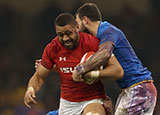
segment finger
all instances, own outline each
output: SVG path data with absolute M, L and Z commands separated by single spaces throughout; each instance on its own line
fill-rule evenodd
M 77 78 L 73 81 L 79 82 L 83 82 L 85 80 L 81 78 Z
M 41 61 L 41 59 L 37 60 L 38 63 L 42 62 Z
M 84 82 L 84 79 L 80 79 L 81 82 Z
M 39 62 L 37 59 L 35 62 L 35 64 Z
M 37 68 L 37 65 L 35 65 L 35 68 Z
M 34 104 L 38 104 L 37 103 L 32 97 L 32 101 Z
M 74 78 L 72 79 L 76 82 L 79 82 L 78 78 Z
M 29 99 L 31 103 L 32 101 L 32 103 L 36 104 L 38 103 L 34 100 L 35 99 L 30 96 Z
M 31 96 L 34 98 L 36 98 L 35 94 L 33 92 Z
M 73 78 L 75 80 L 73 81 L 79 82 L 80 80 L 81 79 L 77 76 Z
M 79 81 L 81 82 L 85 81 L 84 80 L 82 76 L 83 75 L 79 75 Z
M 33 102 L 34 104 L 38 104 L 37 103 L 34 98 L 36 97 L 34 93 L 31 92 L 31 93 L 28 98 L 29 98 L 30 102 Z
M 33 99 L 35 104 L 37 104 L 37 102 L 35 100 L 36 97 L 34 92 L 31 92 L 31 97 L 34 97 L 31 99 Z
M 35 64 L 36 63 L 40 63 L 40 60 L 36 60 Z
M 74 78 L 73 79 L 74 81 L 78 81 Z
M 31 106 L 25 101 L 24 100 L 25 105 L 29 108 L 31 108 Z
M 37 68 L 39 64 L 36 62 L 35 61 L 35 66 L 33 67 Z
M 35 65 L 39 65 L 39 62 L 35 62 Z

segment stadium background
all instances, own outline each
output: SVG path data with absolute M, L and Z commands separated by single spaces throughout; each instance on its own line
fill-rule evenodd
M 159 54 L 160 46 L 160 39 L 159 35 L 160 31 L 160 0 L 56 0 L 58 1 L 52 0 L 0 0 L 0 66 L 0 115 L 41 115 L 51 110 L 58 108 L 59 96 L 60 89 L 59 88 L 59 79 L 57 73 L 52 73 L 48 78 L 40 91 L 37 95 L 38 104 L 31 109 L 26 108 L 23 103 L 23 98 L 27 84 L 29 79 L 32 75 L 35 70 L 34 67 L 34 60 L 41 58 L 42 53 L 45 46 L 55 35 L 55 31 L 53 27 L 53 22 L 56 16 L 60 13 L 64 12 L 68 12 L 74 14 L 77 8 L 79 8 L 83 3 L 88 2 L 93 2 L 97 4 L 101 11 L 103 16 L 103 20 L 107 20 L 118 27 L 123 30 L 136 52 L 138 56 L 142 61 L 145 66 L 153 73 L 152 75 L 156 86 L 159 93 L 160 91 L 160 52 Z M 104 79 L 104 83 L 107 94 L 112 98 L 114 104 L 119 92 L 116 82 L 106 81 Z M 156 105 L 155 115 L 158 115 L 160 112 L 160 101 Z

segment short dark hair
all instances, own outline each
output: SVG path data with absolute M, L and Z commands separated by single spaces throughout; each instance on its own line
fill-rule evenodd
M 98 21 L 102 20 L 102 16 L 101 13 L 96 4 L 92 3 L 86 3 L 80 7 L 75 14 L 75 17 L 77 14 L 82 21 L 83 17 L 84 16 L 88 17 L 91 21 Z
M 76 24 L 77 24 L 75 19 L 73 15 L 69 13 L 62 13 L 56 17 L 54 24 L 56 27 L 56 25 L 61 26 L 65 26 L 69 24 L 74 25 L 72 26 L 76 26 Z

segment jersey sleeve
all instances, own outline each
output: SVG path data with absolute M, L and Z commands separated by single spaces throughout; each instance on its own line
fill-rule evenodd
M 42 57 L 42 59 L 41 64 L 48 69 L 52 69 L 54 62 L 52 61 L 51 54 L 51 44 L 52 43 L 48 44 L 44 50 Z
M 99 37 L 100 41 L 99 45 L 103 44 L 105 42 L 110 41 L 114 43 L 116 46 L 116 43 L 118 39 L 118 35 L 115 29 L 114 31 L 114 28 L 110 27 L 105 31 L 104 29 Z

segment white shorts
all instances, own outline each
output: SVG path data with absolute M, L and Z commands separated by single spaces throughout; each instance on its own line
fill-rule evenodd
M 78 102 L 73 102 L 65 100 L 61 98 L 60 100 L 59 115 L 81 115 L 84 109 L 88 104 L 93 103 L 98 103 L 103 104 L 103 99 L 95 99 L 86 101 Z
M 153 113 L 156 103 L 157 95 L 157 91 L 153 84 L 154 83 L 143 83 L 138 85 L 137 85 L 133 87 L 129 88 L 126 89 L 121 92 L 116 103 L 115 112 L 115 114 L 113 115 L 153 115 Z

